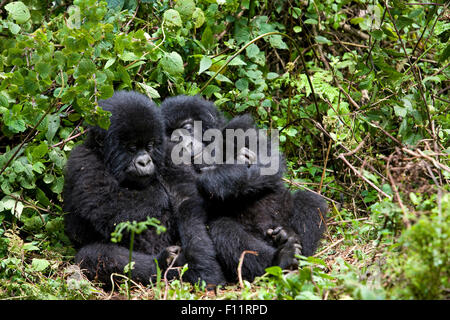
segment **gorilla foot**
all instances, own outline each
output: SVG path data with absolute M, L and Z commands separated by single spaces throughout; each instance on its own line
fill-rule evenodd
M 274 242 L 276 246 L 280 246 L 284 244 L 288 239 L 289 237 L 288 232 L 281 226 L 279 226 L 274 229 L 269 228 L 266 232 L 267 235 L 271 237 Z
M 298 268 L 298 260 L 295 255 L 302 255 L 302 248 L 300 244 L 296 242 L 291 241 L 287 241 L 284 245 L 279 248 L 277 253 L 275 257 L 274 265 L 278 265 L 283 269 L 289 269 L 293 268 L 294 269 Z
M 240 149 L 237 155 L 237 161 L 238 163 L 250 165 L 256 163 L 257 161 L 257 155 L 251 150 L 245 147 L 244 147 Z

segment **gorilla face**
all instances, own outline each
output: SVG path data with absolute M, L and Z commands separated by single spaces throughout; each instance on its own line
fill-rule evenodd
M 96 141 L 102 141 L 104 163 L 109 172 L 115 176 L 119 183 L 135 188 L 145 187 L 150 181 L 155 178 L 157 167 L 162 165 L 163 159 L 164 142 L 163 129 L 163 121 L 158 110 L 152 101 L 145 96 L 134 92 L 119 91 L 115 93 L 112 98 L 98 102 L 103 109 L 111 112 L 110 122 L 112 123 L 107 131 L 98 128 L 94 128 L 93 133 Z
M 145 180 L 145 178 L 148 178 L 155 174 L 155 166 L 152 158 L 153 146 L 153 142 L 128 141 L 125 147 L 128 154 L 129 163 L 125 166 L 124 170 L 126 178 L 125 180 Z
M 181 144 L 182 150 L 184 152 L 190 156 L 190 160 L 193 160 L 201 155 L 204 147 L 204 143 L 203 143 L 201 138 L 204 130 L 200 130 L 199 127 L 194 125 L 194 120 L 190 118 L 181 122 L 178 129 L 176 129 L 172 132 L 170 137 L 172 142 L 179 143 Z M 196 129 L 199 132 L 195 132 Z
M 190 158 L 190 163 L 194 165 L 194 168 L 199 170 L 204 164 L 196 163 L 195 159 L 202 156 L 202 152 L 205 146 L 203 139 L 203 133 L 207 130 L 213 128 L 222 128 L 224 120 L 214 104 L 197 96 L 187 96 L 181 95 L 165 99 L 161 105 L 161 110 L 166 126 L 166 136 L 169 140 L 171 151 L 177 144 L 177 148 L 181 147 L 180 151 L 186 153 Z

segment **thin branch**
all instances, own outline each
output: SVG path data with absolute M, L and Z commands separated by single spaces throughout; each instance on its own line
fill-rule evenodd
M 352 165 L 350 163 L 345 157 L 344 154 L 341 154 L 337 157 L 340 159 L 352 169 L 352 171 L 376 190 L 384 196 L 390 199 L 392 199 L 392 197 L 383 191 L 372 182 L 369 180 L 362 174 Z
M 241 288 L 244 288 L 244 285 L 242 277 L 242 265 L 244 260 L 245 254 L 249 253 L 250 254 L 254 254 L 252 255 L 258 256 L 258 252 L 249 250 L 244 250 L 241 254 L 239 261 L 238 267 L 237 272 L 238 270 L 238 275 L 239 283 Z

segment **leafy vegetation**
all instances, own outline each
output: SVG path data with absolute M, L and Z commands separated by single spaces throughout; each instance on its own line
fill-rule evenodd
M 53 1 L 24 0 L 0 2 L 0 189 L 0 297 L 6 299 L 103 299 L 129 294 L 132 298 L 173 299 L 237 298 L 242 299 L 448 299 L 450 295 L 450 228 L 449 165 L 450 101 L 449 97 L 450 15 L 448 2 L 437 0 L 432 3 L 406 3 L 402 1 L 334 0 L 312 1 L 163 0 Z M 250 112 L 262 127 L 279 129 L 281 147 L 287 158 L 288 172 L 284 181 L 293 188 L 308 188 L 326 196 L 332 208 L 324 241 L 315 257 L 302 258 L 299 270 L 286 272 L 275 266 L 253 282 L 222 288 L 212 298 L 201 285 L 193 287 L 181 280 L 159 282 L 146 288 L 136 284 L 130 293 L 125 284 L 115 293 L 104 292 L 98 285 L 88 282 L 71 263 L 74 251 L 64 233 L 62 205 L 63 169 L 71 149 L 83 139 L 86 123 L 96 123 L 105 128 L 109 125 L 108 114 L 96 105 L 98 100 L 108 98 L 118 89 L 139 90 L 159 103 L 165 97 L 178 94 L 201 94 L 215 102 L 229 116 Z

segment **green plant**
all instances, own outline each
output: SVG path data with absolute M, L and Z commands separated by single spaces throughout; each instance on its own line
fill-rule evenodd
M 161 225 L 159 220 L 151 217 L 147 217 L 146 221 L 127 221 L 119 223 L 111 234 L 111 241 L 115 243 L 121 242 L 123 237 L 124 233 L 129 237 L 129 262 L 124 268 L 124 273 L 128 274 L 127 289 L 127 294 L 130 298 L 130 283 L 131 275 L 134 263 L 132 260 L 132 251 L 133 253 L 135 235 L 138 235 L 149 228 L 150 226 L 155 228 L 158 235 L 162 232 L 166 231 L 165 227 Z

